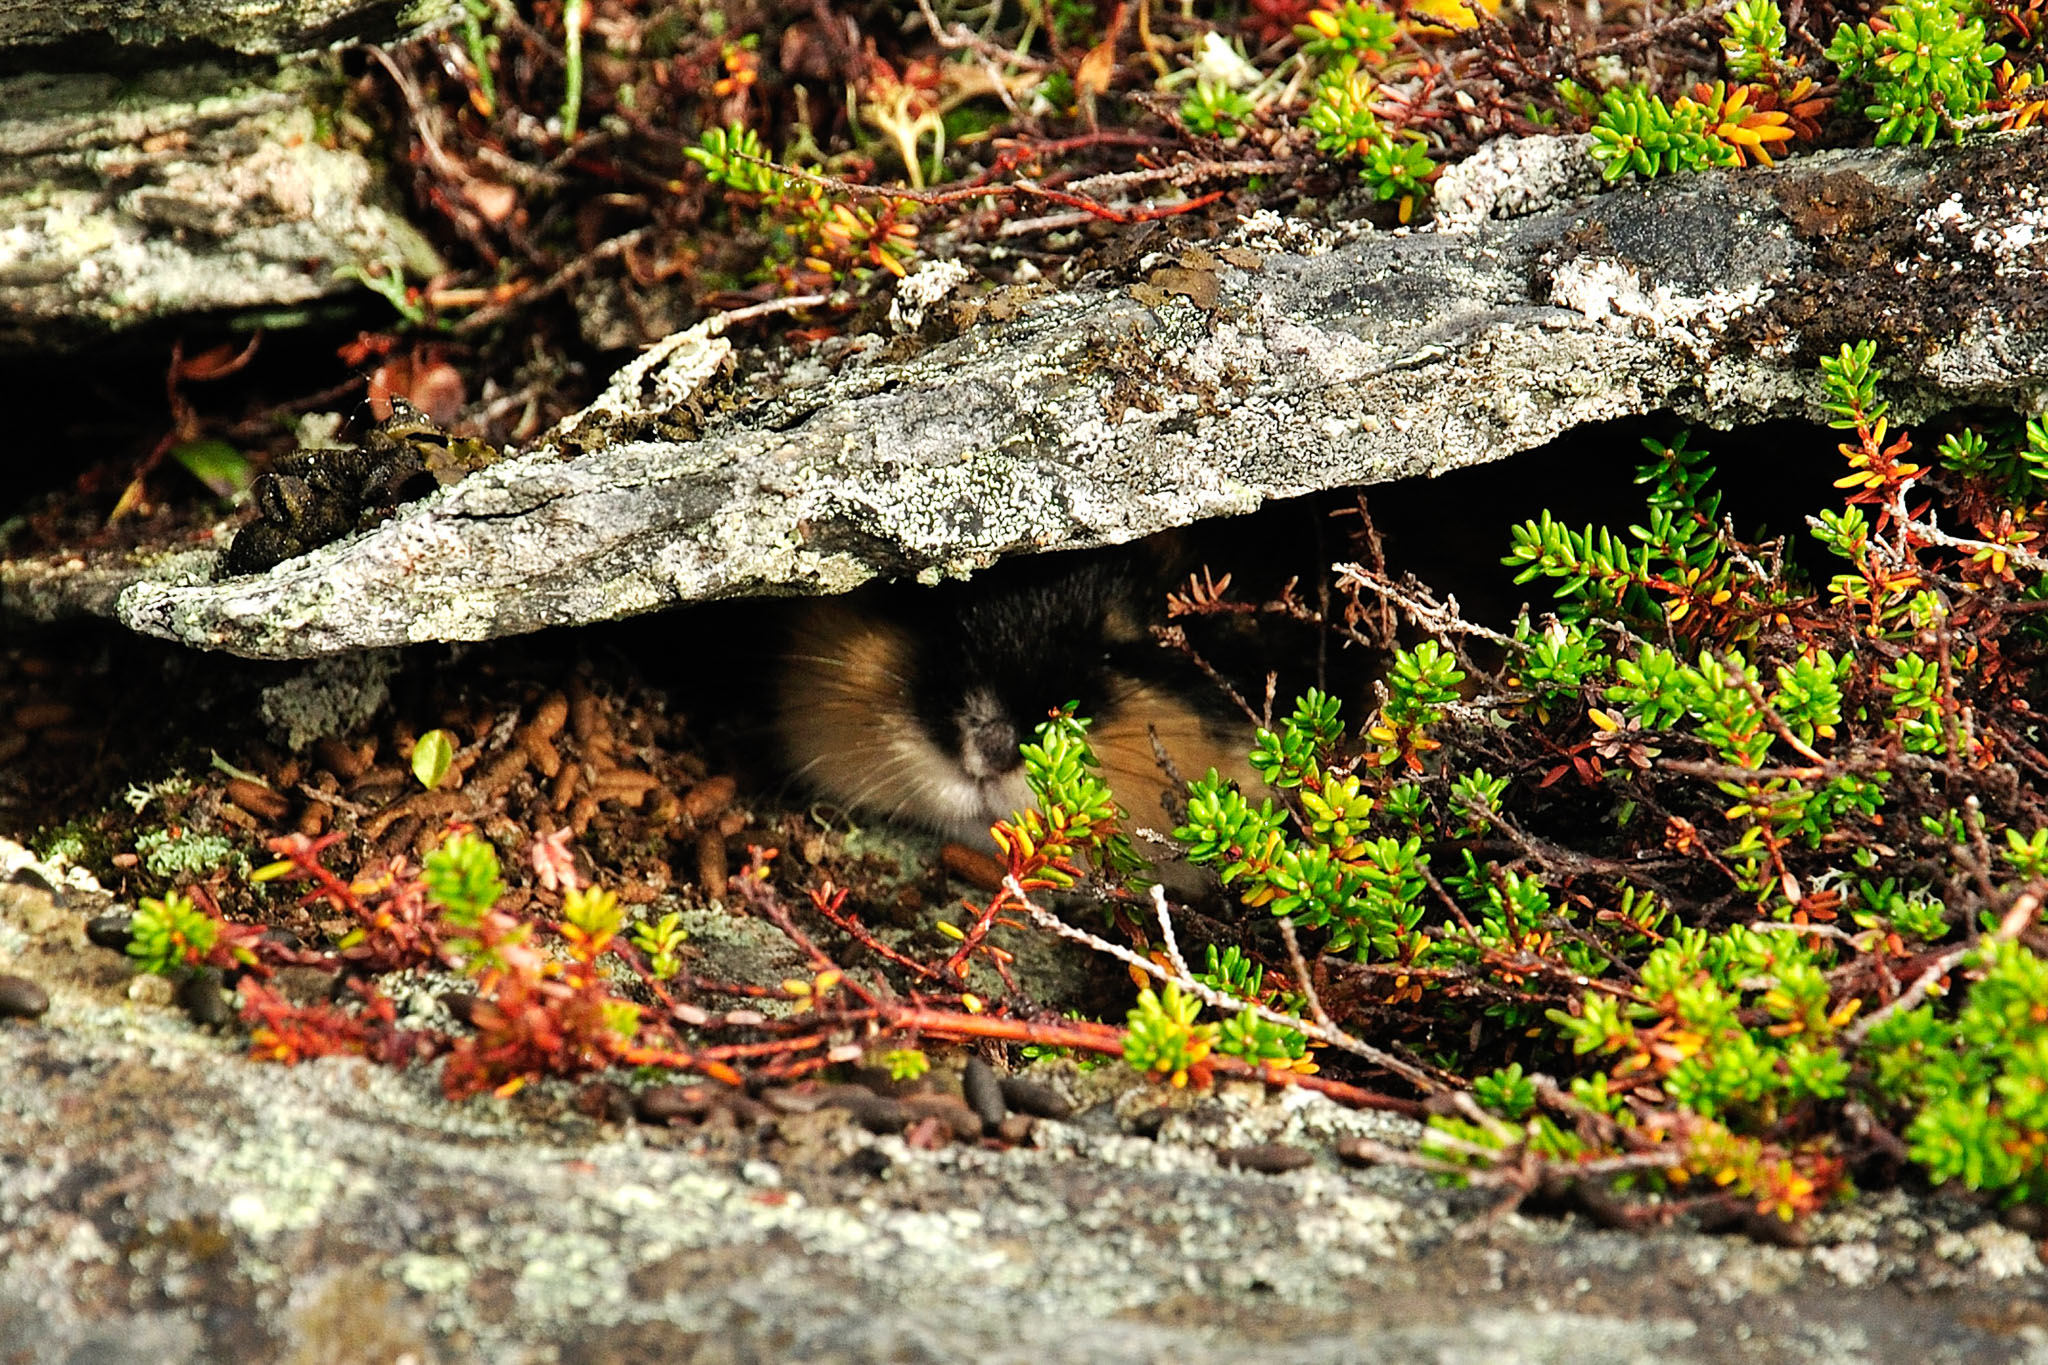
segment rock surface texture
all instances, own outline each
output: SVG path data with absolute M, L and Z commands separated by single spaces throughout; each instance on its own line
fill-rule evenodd
M 247 579 L 208 584 L 199 555 L 156 565 L 11 565 L 0 578 L 0 605 L 31 616 L 101 608 L 134 628 L 209 648 L 284 659 L 422 641 L 483 639 L 739 594 L 839 592 L 871 577 L 969 572 L 1011 552 L 1111 543 L 1314 490 L 1441 472 L 1534 448 L 1579 425 L 1668 409 L 1716 427 L 1818 412 L 1815 355 L 1866 335 L 1879 340 L 1902 417 L 1975 402 L 2029 409 L 2048 384 L 2048 324 L 2041 307 L 2048 234 L 2035 235 L 2048 143 L 2036 133 L 1960 150 L 1825 153 L 1766 169 L 1693 176 L 1540 208 L 1528 185 L 1568 194 L 1585 187 L 1571 140 L 1498 149 L 1449 174 L 1441 230 L 1338 233 L 1261 216 L 1223 242 L 1158 251 L 1121 276 L 1103 270 L 1067 292 L 1010 290 L 953 307 L 950 339 L 881 341 L 828 376 L 785 371 L 772 382 L 714 378 L 682 420 L 663 375 L 557 443 L 481 472 L 368 532 Z M 722 340 L 675 356 L 693 375 L 715 370 Z
M 444 0 L 200 0 L 68 0 L 63 5 L 34 0 L 0 0 L 0 47 L 27 47 L 73 40 L 135 48 L 204 47 L 250 55 L 290 54 L 310 51 L 343 41 L 380 41 L 448 19 L 452 6 Z
M 1815 1217 L 1805 1249 L 1673 1231 L 1600 1232 L 1580 1222 L 1490 1216 L 1491 1194 L 1442 1190 L 1417 1172 L 1340 1167 L 1329 1150 L 1345 1134 L 1412 1142 L 1408 1121 L 1343 1110 L 1316 1096 L 1239 1087 L 1205 1098 L 1135 1082 L 1123 1068 L 1051 1075 L 1081 1106 L 1010 1151 L 954 1142 L 927 1151 L 825 1109 L 746 1129 L 596 1124 L 543 1085 L 509 1102 L 443 1102 L 431 1076 L 333 1059 L 287 1068 L 245 1060 L 242 1040 L 201 1032 L 115 952 L 87 945 L 84 928 L 105 898 L 38 870 L 0 840 L 0 972 L 38 980 L 51 1002 L 36 1020 L 0 1019 L 0 1359 L 15 1365 L 192 1365 L 268 1361 L 331 1365 L 689 1365 L 747 1361 L 1068 1363 L 1292 1361 L 1302 1365 L 1767 1362 L 2048 1360 L 2048 1283 L 2031 1237 L 1965 1206 L 1887 1195 Z M 1218 1151 L 1278 1141 L 1313 1154 L 1309 1165 L 1274 1176 L 1227 1168 Z
M 286 309 L 360 286 L 360 274 L 434 273 L 436 254 L 397 209 L 376 163 L 321 124 L 339 97 L 339 80 L 322 61 L 277 60 L 343 41 L 384 38 L 449 17 L 450 5 L 330 0 L 40 4 L 0 1 L 0 195 L 0 355 L 75 346 L 152 320 L 203 312 Z

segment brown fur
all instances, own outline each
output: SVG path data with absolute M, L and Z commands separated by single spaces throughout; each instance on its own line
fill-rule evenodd
M 853 812 L 917 824 L 961 842 L 989 846 L 988 826 L 1022 808 L 1030 799 L 1019 768 L 994 777 L 974 777 L 963 757 L 936 740 L 916 712 L 912 696 L 922 643 L 910 629 L 843 601 L 830 601 L 807 607 L 793 632 L 777 688 L 777 729 L 786 763 L 793 776 L 823 797 Z M 1113 792 L 1135 826 L 1166 830 L 1174 823 L 1162 800 L 1170 784 L 1154 752 L 1154 735 L 1183 780 L 1199 778 L 1213 765 L 1226 776 L 1258 785 L 1244 757 L 1250 743 L 1250 727 L 1219 725 L 1163 684 L 1118 676 L 1105 711 L 1095 717 L 1090 740 Z M 1119 605 L 1104 623 L 1107 630 L 1132 630 L 1135 617 Z M 1047 647 L 1087 650 L 1094 642 L 1060 640 Z M 1040 716 L 1015 717 L 1023 735 Z M 1066 698 L 1047 697 L 1048 707 Z

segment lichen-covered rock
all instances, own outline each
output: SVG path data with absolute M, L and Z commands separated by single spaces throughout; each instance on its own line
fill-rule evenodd
M 1498 1192 L 1448 1190 L 1416 1170 L 1340 1167 L 1331 1148 L 1349 1135 L 1412 1143 L 1410 1120 L 1342 1109 L 1318 1095 L 1238 1084 L 1204 1095 L 1148 1084 L 1118 1065 L 1055 1076 L 1080 1111 L 1033 1127 L 1029 1147 L 925 1146 L 864 1130 L 844 1109 L 772 1113 L 747 1131 L 596 1122 L 575 1110 L 561 1086 L 534 1085 L 510 1101 L 445 1102 L 431 1074 L 334 1057 L 290 1068 L 248 1060 L 244 1040 L 195 1028 L 173 1004 L 131 990 L 127 958 L 86 942 L 86 924 L 107 899 L 0 841 L 0 973 L 35 977 L 49 1001 L 38 1018 L 0 1021 L 0 1360 L 31 1365 L 196 1365 L 220 1361 L 457 1362 L 1028 1361 L 1073 1365 L 1164 1359 L 1207 1365 L 1269 1359 L 1317 1363 L 1917 1360 L 1938 1363 L 2037 1358 L 2048 1284 L 2032 1239 L 1963 1203 L 1891 1193 L 1815 1217 L 1805 1251 L 1673 1230 L 1599 1231 L 1581 1222 L 1490 1215 Z M 1229 1169 L 1226 1160 L 1274 1143 L 1312 1156 L 1299 1170 Z
M 677 387 L 645 375 L 653 404 L 613 406 L 563 439 L 410 506 L 379 528 L 253 576 L 213 585 L 139 567 L 114 612 L 135 629 L 257 657 L 297 657 L 418 641 L 480 639 L 740 594 L 843 591 L 870 577 L 964 574 L 1013 552 L 1111 543 L 1310 491 L 1439 472 L 1532 449 L 1581 424 L 1664 410 L 1717 426 L 1819 412 L 1816 355 L 1863 336 L 1880 341 L 1901 418 L 1971 403 L 2030 409 L 2048 384 L 2048 318 L 2041 306 L 2048 240 L 2031 232 L 2048 144 L 2032 133 L 1966 149 L 1826 153 L 1763 169 L 1676 178 L 1542 210 L 1519 201 L 1510 220 L 1471 219 L 1452 230 L 1343 233 L 1261 215 L 1224 242 L 1146 258 L 1133 278 L 1093 277 L 1066 293 L 1007 291 L 952 309 L 961 334 L 937 344 L 884 343 L 829 376 L 742 388 L 676 419 Z M 0 606 L 23 603 L 41 580 L 28 568 L 0 569 Z M 678 348 L 672 362 L 697 376 L 718 374 L 716 347 Z
M 158 318 L 202 312 L 285 308 L 360 287 L 359 273 L 404 269 L 429 275 L 439 267 L 434 251 L 387 199 L 378 171 L 365 155 L 322 138 L 318 113 L 338 92 L 327 75 L 304 65 L 260 73 L 202 63 L 123 75 L 76 72 L 0 76 L 0 354 L 74 345 Z
M 65 42 L 116 45 L 129 48 L 211 48 L 230 53 L 263 55 L 305 52 L 346 41 L 385 41 L 405 33 L 446 23 L 461 12 L 456 0 L 198 0 L 66 0 L 61 5 L 38 0 L 0 0 L 0 48 L 25 48 Z

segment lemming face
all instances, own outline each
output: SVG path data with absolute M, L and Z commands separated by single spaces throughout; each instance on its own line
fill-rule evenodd
M 881 592 L 817 604 L 802 614 L 780 667 L 776 723 L 788 769 L 803 783 L 848 810 L 916 824 L 962 842 L 986 844 L 988 826 L 1030 804 L 1017 747 L 1051 711 L 1069 703 L 1094 721 L 1090 739 L 1114 792 L 1139 826 L 1171 827 L 1161 799 L 1169 784 L 1159 753 L 1186 779 L 1215 766 L 1230 776 L 1244 773 L 1248 734 L 1217 714 L 1207 682 L 1157 646 L 1148 633 L 1147 593 L 1128 561 L 1095 557 L 1078 562 L 1030 563 L 965 584 Z

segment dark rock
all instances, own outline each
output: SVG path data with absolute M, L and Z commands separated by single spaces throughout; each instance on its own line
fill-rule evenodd
M 225 977 L 219 968 L 203 967 L 187 973 L 177 989 L 176 998 L 179 1005 L 194 1022 L 202 1026 L 218 1029 L 227 1027 L 236 1018 L 236 1010 L 224 986 Z
M 1722 427 L 1811 413 L 1815 354 L 1867 335 L 1884 344 L 1895 421 L 1965 405 L 2026 407 L 2048 374 L 2048 311 L 2037 296 L 2048 241 L 2028 234 L 2029 197 L 2048 175 L 2048 144 L 2037 134 L 1957 149 L 1818 152 L 1772 167 L 1673 177 L 1576 202 L 1530 205 L 1526 216 L 1403 235 L 1260 218 L 1212 247 L 1213 311 L 1177 295 L 1143 303 L 1111 271 L 1033 298 L 920 353 L 893 350 L 734 405 L 687 441 L 663 435 L 675 392 L 723 369 L 724 338 L 680 333 L 622 371 L 615 388 L 538 448 L 478 472 L 369 531 L 229 584 L 198 583 L 191 556 L 84 574 L 23 562 L 0 571 L 0 604 L 33 616 L 108 610 L 133 629 L 259 657 L 305 657 L 419 641 L 493 638 L 746 593 L 840 593 L 874 577 L 969 570 L 1010 554 L 1119 542 L 1314 490 L 1428 475 L 1533 449 L 1582 424 L 1656 412 Z M 1882 250 L 1842 253 L 1826 206 L 1845 176 L 1869 188 L 1859 240 Z M 1925 204 L 1954 204 L 1941 222 L 1922 224 Z
M 864 1097 L 851 1095 L 835 1098 L 832 1105 L 846 1110 L 856 1123 L 871 1132 L 882 1134 L 899 1132 L 912 1121 L 912 1114 L 902 1101 L 870 1094 Z
M 1149 1139 L 1157 1139 L 1172 1111 L 1164 1106 L 1158 1106 L 1133 1114 L 1125 1120 L 1123 1126 L 1131 1135 Z
M 126 913 L 113 913 L 94 917 L 86 923 L 86 934 L 90 942 L 101 947 L 124 953 L 132 939 L 133 915 Z
M 1000 1090 L 1002 1098 L 1011 1110 L 1040 1118 L 1062 1121 L 1070 1118 L 1074 1112 L 1073 1104 L 1051 1087 L 1022 1077 L 1001 1077 Z
M 50 1001 L 47 991 L 34 981 L 18 975 L 0 974 L 0 1017 L 37 1018 L 47 1011 Z
M 868 1146 L 856 1150 L 834 1168 L 834 1173 L 838 1175 L 877 1179 L 887 1174 L 893 1165 L 892 1158 L 878 1147 Z

